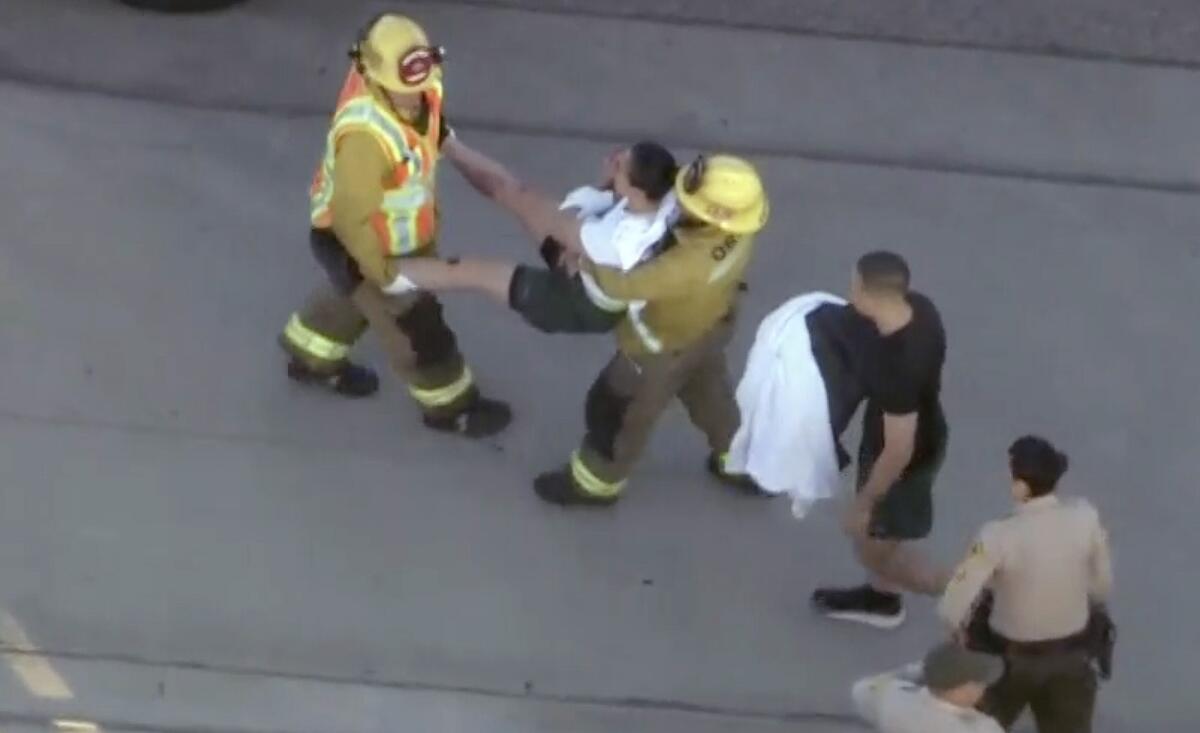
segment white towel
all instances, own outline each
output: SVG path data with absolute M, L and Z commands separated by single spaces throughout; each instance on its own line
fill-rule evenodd
M 766 491 L 777 494 L 786 493 L 791 496 L 793 515 L 802 519 L 816 501 L 833 496 L 837 491 L 840 479 L 824 381 L 812 351 L 806 316 L 819 306 L 830 303 L 844 305 L 846 301 L 829 293 L 815 292 L 792 298 L 767 316 L 758 329 L 736 397 L 741 413 L 741 425 L 733 440 L 726 465 L 728 471 L 748 474 Z
M 679 210 L 677 199 L 673 191 L 665 196 L 655 214 L 641 214 L 628 211 L 628 200 L 624 198 L 618 200 L 613 192 L 585 186 L 570 192 L 560 205 L 561 211 L 572 207 L 578 210 L 577 217 L 584 222 L 581 229 L 581 240 L 588 258 L 597 264 L 628 271 L 641 262 L 654 244 L 661 240 L 678 218 Z

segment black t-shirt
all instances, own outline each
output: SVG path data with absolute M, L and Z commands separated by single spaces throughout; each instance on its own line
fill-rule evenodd
M 883 414 L 919 414 L 913 457 L 906 470 L 922 467 L 937 457 L 946 437 L 946 425 L 940 401 L 941 375 L 946 353 L 946 336 L 938 310 L 926 296 L 911 291 L 908 298 L 913 312 L 911 321 L 897 332 L 882 337 L 875 330 L 874 337 L 866 341 L 861 364 L 861 372 L 867 397 L 863 426 L 863 454 L 877 457 L 884 445 Z
M 829 303 L 819 306 L 807 314 L 806 319 L 813 354 L 825 386 L 832 431 L 842 469 L 848 464 L 849 460 L 839 441 L 864 396 L 864 385 L 858 375 L 857 352 L 874 331 L 871 324 L 855 312 L 851 306 Z

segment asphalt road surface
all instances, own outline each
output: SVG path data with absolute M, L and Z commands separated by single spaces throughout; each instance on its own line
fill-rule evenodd
M 274 336 L 320 275 L 307 254 L 305 194 L 354 28 L 375 3 L 261 0 L 235 12 L 183 20 L 136 14 L 106 2 L 6 0 L 0 14 L 0 484 L 0 729 L 273 732 L 515 731 L 822 732 L 853 730 L 847 688 L 856 677 L 913 660 L 940 634 L 927 601 L 914 601 L 905 627 L 891 634 L 822 621 L 805 606 L 814 584 L 858 578 L 830 504 L 797 523 L 785 505 L 730 496 L 703 474 L 703 443 L 677 411 L 664 419 L 624 501 L 610 513 L 567 513 L 539 504 L 528 489 L 532 475 L 563 460 L 582 431 L 582 394 L 612 347 L 608 337 L 544 337 L 478 297 L 448 300 L 450 318 L 485 390 L 512 401 L 519 421 L 493 445 L 458 441 L 422 431 L 400 384 L 389 376 L 376 399 L 355 404 L 298 389 L 286 380 Z M 654 135 L 689 155 L 695 148 L 740 150 L 761 164 L 773 202 L 732 358 L 738 372 L 759 318 L 793 293 L 843 289 L 856 256 L 886 246 L 910 258 L 918 287 L 940 303 L 950 336 L 945 397 L 954 432 L 928 552 L 951 563 L 982 522 L 1008 510 L 1004 447 L 1021 432 L 1045 432 L 1073 456 L 1065 491 L 1090 496 L 1108 519 L 1115 547 L 1121 634 L 1117 675 L 1101 692 L 1098 733 L 1195 731 L 1200 704 L 1189 689 L 1200 639 L 1196 577 L 1200 411 L 1196 286 L 1200 279 L 1200 146 L 1195 145 L 1200 73 L 1185 67 L 1073 59 L 969 46 L 1037 47 L 959 35 L 950 49 L 932 25 L 918 44 L 756 30 L 800 23 L 780 2 L 739 3 L 755 20 L 730 29 L 727 6 L 673 3 L 695 24 L 622 16 L 632 3 L 605 5 L 607 17 L 569 15 L 573 3 L 542 1 L 538 12 L 446 1 L 405 3 L 450 49 L 449 112 L 461 135 L 549 191 L 589 178 L 613 143 Z M 446 252 L 534 259 L 517 228 L 449 171 L 442 178 Z M 1107 45 L 1105 56 L 1154 56 L 1152 45 Z M 1164 0 L 1183 35 L 1196 12 Z M 361 357 L 387 372 L 370 338 Z M 884 14 L 849 35 L 893 26 Z

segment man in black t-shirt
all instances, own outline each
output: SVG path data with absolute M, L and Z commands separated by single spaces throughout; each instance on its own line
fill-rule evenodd
M 939 595 L 947 580 L 944 573 L 929 566 L 909 544 L 928 535 L 932 526 L 932 486 L 945 454 L 949 434 L 940 401 L 941 375 L 946 349 L 945 334 L 938 311 L 927 297 L 909 290 L 910 270 L 901 256 L 888 252 L 873 252 L 859 259 L 852 280 L 851 304 L 864 325 L 851 359 L 867 400 L 858 459 L 858 492 L 845 517 L 845 528 L 862 563 L 872 575 L 869 584 L 845 589 L 823 588 L 813 592 L 813 603 L 821 613 L 834 618 L 857 621 L 883 628 L 892 628 L 902 623 L 906 615 L 899 590 Z

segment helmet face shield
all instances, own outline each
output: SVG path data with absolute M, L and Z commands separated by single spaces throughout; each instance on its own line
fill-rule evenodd
M 416 86 L 425 82 L 433 72 L 436 67 L 443 63 L 445 56 L 445 48 L 430 46 L 417 46 L 408 51 L 399 58 L 397 69 L 399 78 L 405 85 Z
M 398 93 L 413 93 L 422 91 L 436 82 L 436 75 L 445 58 L 445 48 L 431 45 L 425 32 L 417 23 L 408 17 L 392 13 L 384 13 L 374 18 L 361 29 L 350 54 L 359 72 L 387 90 Z

